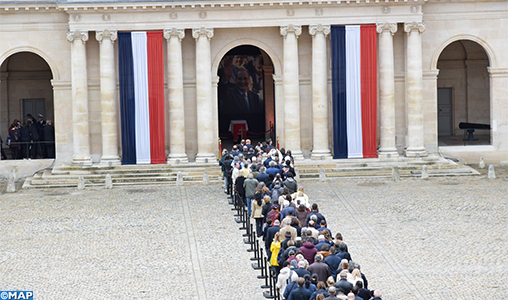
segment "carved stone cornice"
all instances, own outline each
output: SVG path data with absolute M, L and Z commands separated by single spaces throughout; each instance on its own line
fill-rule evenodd
M 301 34 L 302 32 L 302 27 L 298 25 L 295 25 L 291 24 L 289 25 L 280 27 L 280 34 L 285 38 L 287 37 L 288 33 L 294 33 L 297 39 Z
M 392 36 L 397 32 L 397 23 L 392 23 L 387 22 L 383 23 L 379 23 L 375 24 L 377 25 L 376 29 L 378 33 L 382 33 L 384 31 L 388 31 L 390 32 Z
M 330 33 L 331 29 L 330 30 L 331 26 L 329 25 L 325 25 L 320 24 L 316 25 L 309 25 L 309 33 L 311 36 L 315 36 L 318 33 L 323 33 L 325 37 Z
M 164 30 L 164 34 L 163 34 L 165 39 L 168 40 L 172 37 L 178 37 L 178 38 L 181 42 L 185 36 L 185 31 L 184 29 L 170 28 L 172 29 L 168 29 Z M 213 36 L 213 33 L 212 34 Z
M 193 28 L 192 31 L 192 35 L 195 40 L 196 40 L 202 35 L 206 36 L 209 40 L 214 36 L 214 29 L 212 28 L 208 28 L 202 27 L 200 28 Z
M 415 29 L 419 31 L 419 33 L 423 33 L 425 30 L 425 26 L 426 28 L 425 22 L 418 22 L 414 21 L 414 22 L 404 24 L 404 32 L 405 32 L 409 35 L 413 29 Z
M 100 44 L 104 38 L 109 38 L 113 44 L 116 41 L 117 37 L 117 31 L 112 31 L 105 29 L 107 30 L 100 31 L 96 31 L 96 39 Z
M 89 36 L 88 31 L 73 31 L 69 30 L 67 31 L 67 35 L 66 37 L 68 41 L 72 43 L 74 40 L 78 40 L 79 39 L 84 43 L 86 43 L 88 40 Z

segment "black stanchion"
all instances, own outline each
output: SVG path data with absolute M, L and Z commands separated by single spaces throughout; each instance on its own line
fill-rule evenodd
M 255 252 L 254 244 L 255 245 L 254 240 L 253 239 L 252 242 L 250 244 L 250 249 L 247 250 L 247 252 Z M 250 228 L 250 233 L 248 229 L 247 231 L 247 234 L 249 234 L 249 238 L 250 240 L 252 230 L 253 228 L 251 223 L 250 226 L 247 228 Z
M 275 298 L 275 291 L 276 289 L 273 278 L 275 274 L 276 273 L 272 270 L 270 270 L 269 275 L 270 273 L 269 280 L 270 282 L 269 287 L 269 291 L 265 291 L 263 292 L 263 296 L 266 298 L 271 299 Z
M 252 238 L 252 234 L 248 234 L 247 238 L 244 238 L 244 243 L 247 244 L 252 245 L 254 243 L 254 239 Z M 251 228 L 252 224 L 251 226 L 248 226 L 248 228 Z M 249 230 L 247 230 L 247 233 L 249 233 Z M 249 251 L 248 249 L 247 251 Z
M 271 280 L 270 275 L 270 267 L 269 258 L 267 257 L 265 261 L 264 267 L 265 271 L 264 280 L 265 278 L 265 284 L 260 287 L 262 288 L 270 288 L 269 280 Z
M 243 217 L 244 224 L 244 228 L 243 229 L 247 231 L 241 236 L 248 237 L 250 233 L 249 234 L 250 221 L 247 212 L 246 208 L 242 205 Z
M 260 253 L 260 258 L 259 256 L 258 264 L 260 264 L 261 275 L 258 275 L 257 278 L 260 279 L 264 279 L 266 278 L 265 271 L 266 271 L 265 268 L 266 263 L 264 257 L 264 251 L 262 250 L 258 253 Z
M 255 246 L 254 257 L 250 259 L 253 260 L 258 261 L 255 263 L 256 267 L 255 268 L 253 264 L 253 267 L 256 270 L 262 270 L 262 267 L 260 261 L 260 255 L 259 251 L 260 251 L 259 245 L 259 241 L 257 239 L 253 246 Z

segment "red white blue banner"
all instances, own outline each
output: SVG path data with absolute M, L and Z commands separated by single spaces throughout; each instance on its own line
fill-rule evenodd
M 119 66 L 122 148 L 122 164 L 150 164 L 165 163 L 165 139 L 164 94 L 163 42 L 162 30 L 153 32 L 118 32 L 119 48 Z
M 333 122 L 334 158 L 358 158 L 377 157 L 377 34 L 375 25 L 355 25 L 351 26 L 332 26 L 331 30 L 332 58 Z

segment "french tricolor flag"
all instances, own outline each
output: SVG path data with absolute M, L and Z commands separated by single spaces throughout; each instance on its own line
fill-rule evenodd
M 333 110 L 333 124 L 334 158 L 360 158 L 377 157 L 377 40 L 376 25 L 355 25 L 351 26 L 332 26 L 331 31 Z
M 122 164 L 154 164 L 165 163 L 165 130 L 164 107 L 164 78 L 163 55 L 163 31 L 155 31 L 151 32 L 118 32 L 120 97 L 122 150 Z

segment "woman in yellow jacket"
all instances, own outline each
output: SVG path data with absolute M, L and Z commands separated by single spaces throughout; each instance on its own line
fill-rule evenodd
M 271 245 L 270 248 L 271 253 L 270 264 L 275 272 L 277 277 L 280 271 L 280 267 L 277 261 L 277 259 L 281 246 L 280 235 L 278 231 L 275 235 Z

